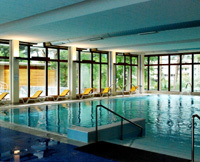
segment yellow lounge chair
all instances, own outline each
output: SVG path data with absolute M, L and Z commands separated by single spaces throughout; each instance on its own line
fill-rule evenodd
M 28 98 L 26 102 L 27 103 L 32 100 L 36 102 L 36 100 L 42 101 L 40 99 L 40 95 L 41 95 L 43 91 L 42 90 L 38 90 L 33 96 Z M 21 99 L 24 104 L 24 99 L 26 98 L 21 98 L 20 101 Z
M 0 103 L 5 104 L 4 98 L 5 98 L 8 93 L 7 92 L 3 92 L 0 96 Z
M 129 92 L 130 94 L 135 93 L 137 92 L 135 92 L 138 87 L 139 86 L 133 86 L 130 90 Z
M 92 88 L 88 88 L 83 92 L 85 93 L 79 94 L 79 98 L 82 99 L 83 99 L 84 96 L 90 96 L 88 95 L 92 94 Z
M 107 94 L 108 96 L 111 89 L 110 87 L 106 87 L 102 93 L 101 97 L 104 97 L 102 96 Z
M 56 101 L 57 101 L 61 98 L 66 98 L 68 93 L 69 93 L 69 91 L 71 90 L 67 89 L 65 90 L 57 97 Z

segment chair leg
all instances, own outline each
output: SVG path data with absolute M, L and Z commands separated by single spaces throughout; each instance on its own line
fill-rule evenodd
M 26 102 L 27 103 L 28 103 L 30 99 L 28 98 Z

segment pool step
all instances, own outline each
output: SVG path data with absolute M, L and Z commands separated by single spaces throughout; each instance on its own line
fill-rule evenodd
M 103 141 L 95 143 L 90 144 L 80 147 L 76 148 L 76 150 L 77 150 L 98 156 L 100 156 L 109 159 L 119 161 L 125 161 L 144 162 L 162 162 L 160 161 L 169 162 L 190 162 L 190 160 L 166 155 L 148 151 L 132 148 L 115 144 L 114 144 L 107 142 L 101 142 Z
M 88 143 L 94 142 L 96 139 L 96 134 L 95 127 L 91 128 L 88 128 L 75 126 L 68 129 L 67 130 L 67 138 L 74 140 L 83 142 Z M 119 138 L 121 137 L 121 122 L 115 122 L 117 123 L 107 124 L 109 125 L 98 126 L 98 140 L 105 140 Z M 123 137 L 136 137 L 141 135 L 141 129 L 133 125 L 128 122 L 124 121 L 123 126 Z M 135 123 L 139 125 L 143 128 L 143 136 L 145 133 L 145 119 L 141 118 L 138 118 L 134 119 L 130 119 L 130 121 Z

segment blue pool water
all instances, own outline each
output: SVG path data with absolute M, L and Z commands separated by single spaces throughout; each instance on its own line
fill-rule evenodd
M 83 127 L 95 127 L 95 107 L 100 104 L 104 105 L 119 114 L 129 119 L 138 118 L 145 118 L 146 122 L 146 133 L 145 137 L 151 137 L 151 139 L 158 139 L 167 144 L 171 143 L 171 147 L 181 146 L 183 144 L 188 147 L 191 147 L 191 138 L 192 116 L 194 114 L 200 115 L 200 97 L 196 96 L 165 95 L 148 95 L 150 96 L 136 97 L 128 97 L 107 100 L 109 99 L 71 103 L 55 105 L 49 105 L 35 106 L 23 108 L 7 109 L 6 110 L 0 109 L 0 120 L 40 129 L 59 133 L 63 134 L 67 134 L 67 128 L 75 125 Z M 103 109 L 99 109 L 98 117 L 99 125 L 103 125 L 119 121 L 119 118 Z M 195 150 L 200 150 L 200 121 L 195 120 Z

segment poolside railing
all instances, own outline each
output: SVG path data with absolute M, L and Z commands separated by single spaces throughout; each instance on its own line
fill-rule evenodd
M 191 154 L 192 158 L 191 156 L 192 162 L 194 162 L 194 120 L 196 116 L 200 121 L 200 116 L 199 116 L 196 114 L 195 113 L 192 117 L 192 150 L 191 148 L 192 152 Z
M 141 130 L 141 135 L 140 133 L 141 137 L 143 133 L 143 128 L 139 125 L 135 123 L 134 123 L 120 115 L 106 107 L 102 105 L 97 105 L 96 108 L 96 129 L 95 127 L 96 131 L 96 142 L 98 142 L 98 119 L 97 121 L 98 115 L 98 111 L 97 111 L 99 107 L 103 108 L 117 116 L 121 118 L 121 138 L 119 139 L 123 140 L 123 120 L 125 120 L 132 124 L 133 125 L 140 128 Z

